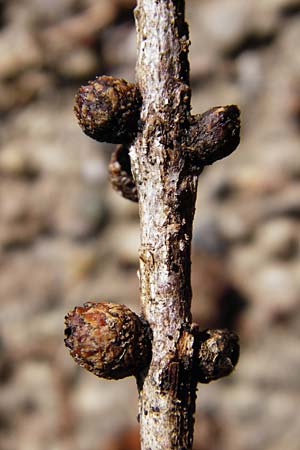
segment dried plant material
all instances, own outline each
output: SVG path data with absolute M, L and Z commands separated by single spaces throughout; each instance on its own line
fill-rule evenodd
M 65 344 L 70 350 L 70 354 L 78 364 L 99 377 L 110 379 L 119 379 L 135 374 L 149 363 L 151 356 L 149 332 L 146 324 L 133 312 L 127 306 L 105 302 L 88 302 L 81 306 L 75 307 L 73 311 L 69 312 L 65 319 Z
M 199 356 L 197 368 L 198 381 L 202 383 L 208 383 L 228 375 L 232 372 L 238 361 L 239 357 L 239 338 L 234 332 L 224 329 L 225 330 L 207 330 L 199 333 L 201 342 L 199 350 Z
M 111 159 L 109 166 L 109 170 L 110 180 L 113 188 L 118 192 L 125 198 L 132 201 L 137 202 L 138 200 L 137 189 L 132 175 L 131 168 L 130 159 L 127 147 L 121 144 L 116 147 L 112 154 Z
M 138 89 L 135 84 L 130 83 L 122 79 L 115 78 L 110 76 L 101 76 L 90 82 L 86 85 L 80 88 L 75 98 L 75 113 L 82 129 L 88 136 L 100 142 L 119 143 L 131 142 L 137 131 L 141 104 L 141 97 Z

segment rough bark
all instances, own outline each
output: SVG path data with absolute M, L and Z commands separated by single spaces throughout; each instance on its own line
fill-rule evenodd
M 190 101 L 188 53 L 188 29 L 184 19 L 184 0 L 139 0 L 135 13 L 138 41 L 137 83 L 143 99 L 140 123 L 141 129 L 135 142 L 130 149 L 131 166 L 138 192 L 141 229 L 140 262 L 140 284 L 142 311 L 152 330 L 152 360 L 147 373 L 139 377 L 141 446 L 143 450 L 191 449 L 192 441 L 197 379 L 193 378 L 193 362 L 196 349 L 192 330 L 190 309 L 191 299 L 190 273 L 191 267 L 190 256 L 194 210 L 198 174 L 194 173 L 184 157 L 182 148 L 185 142 L 186 125 L 190 118 Z

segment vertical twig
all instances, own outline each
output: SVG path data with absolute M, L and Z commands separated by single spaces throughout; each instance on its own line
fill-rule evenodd
M 139 202 L 141 241 L 139 253 L 142 319 L 124 306 L 105 303 L 88 303 L 73 310 L 66 317 L 66 343 L 77 363 L 101 377 L 118 379 L 130 375 L 137 376 L 140 404 L 141 450 L 188 450 L 192 448 L 194 416 L 197 382 L 206 383 L 229 374 L 237 363 L 239 351 L 238 338 L 234 333 L 224 330 L 208 330 L 201 333 L 191 321 L 191 258 L 192 225 L 194 214 L 198 177 L 204 166 L 230 154 L 239 144 L 239 109 L 235 106 L 215 107 L 201 115 L 190 115 L 190 97 L 188 51 L 189 44 L 188 29 L 184 16 L 184 0 L 138 0 L 135 12 L 138 42 L 137 85 L 107 76 L 100 77 L 80 89 L 76 97 L 75 112 L 85 133 L 96 140 L 120 144 L 113 154 L 109 170 L 113 186 L 127 199 Z
M 190 329 L 190 310 L 191 296 L 190 273 L 190 250 L 198 174 L 191 171 L 181 153 L 190 109 L 189 73 L 187 56 L 189 44 L 187 26 L 184 19 L 184 1 L 139 0 L 135 13 L 138 37 L 137 83 L 143 98 L 143 105 L 141 114 L 142 130 L 130 151 L 132 169 L 138 189 L 141 231 L 140 262 L 140 278 L 142 313 L 150 325 L 153 334 L 151 366 L 144 380 L 140 380 L 140 420 L 142 449 L 190 449 L 192 444 L 193 420 L 195 405 L 196 380 L 192 378 L 194 339 Z

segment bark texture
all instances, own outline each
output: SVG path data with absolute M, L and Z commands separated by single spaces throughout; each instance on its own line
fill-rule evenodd
M 188 29 L 184 17 L 184 0 L 139 0 L 135 12 L 138 40 L 137 83 L 143 99 L 140 121 L 140 131 L 134 144 L 130 149 L 131 167 L 138 191 L 141 227 L 140 266 L 140 289 L 143 315 L 150 325 L 153 334 L 152 349 L 152 361 L 146 374 L 141 374 L 138 380 L 140 403 L 141 446 L 143 450 L 191 449 L 197 380 L 193 376 L 193 363 L 196 350 L 194 335 L 191 328 L 190 306 L 191 302 L 190 257 L 192 230 L 197 184 L 197 174 L 192 170 L 187 158 L 183 157 L 182 149 L 185 143 L 186 130 L 190 117 L 190 100 L 188 52 Z

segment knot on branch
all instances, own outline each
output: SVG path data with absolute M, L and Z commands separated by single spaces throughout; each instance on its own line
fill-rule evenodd
M 85 86 L 81 86 L 75 98 L 75 105 L 74 110 L 80 125 L 86 135 L 100 142 L 116 143 L 123 143 L 130 142 L 136 134 L 142 101 L 140 93 L 136 85 L 127 81 L 109 76 L 101 76 L 90 82 Z
M 71 355 L 78 364 L 99 377 L 110 379 L 119 379 L 135 374 L 150 363 L 151 355 L 151 348 L 149 328 L 144 321 L 128 308 L 122 305 L 105 302 L 98 303 L 94 302 L 88 302 L 81 306 L 76 307 L 65 316 L 65 344 L 69 349 Z
M 69 349 L 71 355 L 78 364 L 99 377 L 110 379 L 120 379 L 132 375 L 136 376 L 149 365 L 151 358 L 151 330 L 146 322 L 124 305 L 115 304 L 106 302 L 88 302 L 81 306 L 76 307 L 65 316 L 65 344 Z M 198 349 L 194 357 L 194 373 L 199 383 L 207 383 L 230 374 L 237 363 L 239 356 L 239 350 L 238 335 L 228 330 L 212 330 L 200 331 L 194 328 L 193 332 Z M 180 358 L 183 362 L 189 356 L 181 349 Z

